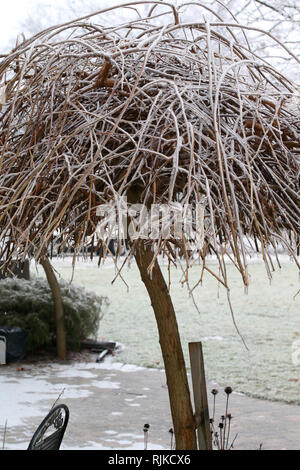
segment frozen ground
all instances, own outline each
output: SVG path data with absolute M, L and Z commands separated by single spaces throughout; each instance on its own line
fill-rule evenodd
M 164 374 L 155 369 L 147 369 L 132 365 L 122 364 L 110 356 L 102 364 L 96 364 L 95 356 L 78 361 L 24 363 L 21 368 L 13 364 L 1 367 L 0 382 L 0 450 L 4 446 L 4 450 L 22 450 L 26 449 L 35 430 L 57 400 L 67 404 L 70 410 L 70 419 L 62 445 L 63 450 L 100 450 L 121 449 L 144 450 L 143 425 L 151 420 L 151 435 L 148 440 L 147 449 L 164 449 L 169 444 L 168 431 L 171 425 Z M 153 395 L 160 395 L 159 403 L 155 407 L 158 413 L 153 417 Z M 145 385 L 151 382 L 151 389 Z M 152 379 L 155 375 L 154 384 Z
M 188 342 L 201 340 L 203 344 L 207 379 L 231 386 L 237 391 L 256 397 L 300 404 L 300 365 L 291 359 L 300 334 L 300 294 L 294 297 L 300 287 L 297 269 L 289 260 L 283 258 L 281 270 L 276 269 L 271 285 L 265 273 L 264 265 L 258 261 L 249 264 L 251 282 L 248 294 L 246 294 L 237 271 L 228 264 L 228 275 L 231 280 L 231 299 L 237 325 L 249 349 L 247 350 L 237 333 L 233 324 L 224 289 L 218 287 L 215 279 L 207 275 L 202 286 L 193 291 L 200 313 L 197 312 L 185 288 L 180 285 L 181 273 L 180 268 L 172 270 L 172 279 L 171 292 L 177 314 L 181 338 L 188 365 Z M 117 341 L 124 346 L 118 357 L 119 362 L 153 368 L 163 368 L 155 321 L 150 302 L 135 265 L 123 269 L 122 274 L 128 286 L 119 278 L 112 284 L 115 274 L 115 267 L 109 261 L 99 268 L 95 262 L 81 260 L 77 263 L 73 282 L 84 286 L 88 289 L 109 297 L 110 305 L 100 325 L 99 339 Z M 60 275 L 67 280 L 71 280 L 72 272 L 70 257 L 63 260 L 53 260 L 54 265 Z M 197 282 L 201 271 L 195 266 L 190 272 L 191 285 Z M 35 267 L 32 265 L 32 274 L 36 275 Z M 43 271 L 39 268 L 38 275 L 43 276 Z M 217 270 L 212 260 L 212 269 Z M 163 271 L 167 273 L 167 268 L 163 266 Z
M 6 450 L 26 450 L 35 430 L 49 410 L 57 400 L 66 404 L 70 411 L 70 417 L 61 450 L 72 450 L 140 450 L 144 450 L 144 436 L 143 429 L 145 422 L 150 424 L 147 447 L 150 450 L 167 450 L 171 449 L 170 429 L 172 425 L 170 413 L 165 374 L 163 369 L 143 368 L 138 366 L 120 363 L 117 357 L 108 356 L 103 363 L 96 363 L 96 354 L 81 353 L 74 358 L 63 362 L 44 360 L 36 362 L 23 361 L 20 365 L 13 363 L 0 367 L 0 448 Z M 269 401 L 248 397 L 238 392 L 233 392 L 229 401 L 229 410 L 233 417 L 230 434 L 229 445 L 234 441 L 234 450 L 257 450 L 262 443 L 264 450 L 299 450 L 300 422 L 300 406 Z M 226 395 L 216 382 L 207 383 L 209 406 L 211 417 L 213 412 L 211 389 L 216 388 L 220 391 L 217 396 L 215 418 L 218 423 L 225 411 Z

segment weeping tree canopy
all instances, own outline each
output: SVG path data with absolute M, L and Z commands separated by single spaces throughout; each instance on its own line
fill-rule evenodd
M 229 256 L 241 274 L 244 282 L 248 286 L 247 257 L 250 242 L 261 252 L 270 277 L 273 266 L 267 250 L 283 245 L 298 263 L 300 216 L 299 178 L 300 174 L 300 152 L 299 90 L 293 83 L 253 53 L 246 34 L 248 27 L 240 25 L 232 17 L 232 23 L 224 23 L 217 15 L 215 22 L 206 22 L 198 11 L 206 8 L 199 2 L 186 3 L 195 10 L 195 23 L 183 23 L 180 9 L 166 2 L 147 1 L 126 3 L 136 12 L 136 18 L 121 24 L 103 25 L 100 20 L 113 10 L 121 17 L 125 11 L 125 4 L 65 24 L 50 28 L 25 41 L 3 59 L 0 65 L 1 88 L 0 135 L 0 257 L 8 264 L 11 259 L 34 255 L 35 259 L 46 262 L 45 252 L 53 245 L 60 251 L 71 245 L 76 253 L 90 244 L 92 254 L 99 245 L 104 245 L 104 255 L 115 224 L 121 232 L 121 218 L 132 222 L 137 214 L 139 228 L 132 234 L 128 228 L 130 254 L 134 256 L 154 311 L 165 368 L 177 449 L 196 449 L 195 430 L 198 425 L 193 412 L 184 359 L 175 312 L 164 277 L 156 257 L 163 252 L 171 261 L 186 259 L 186 283 L 189 265 L 201 259 L 200 282 L 206 270 L 214 275 L 228 288 L 225 260 Z M 212 253 L 216 255 L 220 267 L 218 276 L 206 265 L 206 256 Z M 154 232 L 147 232 L 145 211 L 156 221 Z M 160 224 L 166 206 L 170 214 L 166 230 Z M 115 209 L 115 219 L 106 216 L 104 207 Z M 136 9 L 147 6 L 148 15 L 142 17 Z M 125 197 L 130 206 L 124 215 L 122 207 Z M 298 59 L 282 44 L 283 50 L 299 63 Z M 188 230 L 177 230 L 186 223 Z M 92 24 L 93 17 L 97 16 L 97 24 Z
M 153 204 L 201 205 L 204 209 L 204 242 L 196 251 L 189 249 L 184 236 L 152 239 L 145 242 L 153 245 L 154 257 L 163 252 L 172 260 L 181 255 L 191 264 L 199 257 L 205 271 L 205 257 L 214 252 L 220 262 L 222 282 L 227 286 L 224 258 L 228 253 L 248 285 L 246 256 L 250 246 L 261 251 L 269 275 L 273 267 L 267 251 L 282 245 L 296 260 L 299 247 L 300 207 L 299 187 L 300 159 L 299 91 L 293 83 L 253 53 L 247 39 L 247 28 L 234 21 L 224 24 L 219 17 L 212 23 L 203 22 L 203 16 L 195 17 L 195 23 L 182 23 L 180 13 L 171 4 L 158 2 L 131 2 L 128 6 L 135 9 L 140 3 L 149 7 L 149 15 L 120 25 L 92 24 L 93 15 L 45 30 L 19 45 L 0 62 L 1 89 L 0 136 L 1 163 L 0 182 L 1 213 L 0 218 L 1 260 L 34 254 L 37 259 L 54 243 L 59 250 L 72 245 L 76 251 L 89 244 L 92 253 L 104 240 L 97 240 L 96 230 L 101 217 L 97 211 L 98 206 L 130 195 L 129 199 L 148 208 Z M 282 44 L 285 54 L 294 55 Z M 101 20 L 101 12 L 97 12 L 97 21 Z M 116 15 L 122 11 L 114 6 Z

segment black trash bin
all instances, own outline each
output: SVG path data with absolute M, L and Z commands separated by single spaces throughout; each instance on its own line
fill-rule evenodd
M 6 363 L 15 362 L 22 360 L 26 354 L 26 332 L 22 328 L 18 327 L 14 327 L 10 328 L 3 326 L 0 329 L 0 336 L 4 336 L 6 339 Z

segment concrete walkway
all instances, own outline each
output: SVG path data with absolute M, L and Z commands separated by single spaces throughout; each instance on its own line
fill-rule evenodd
M 5 449 L 26 449 L 31 436 L 38 425 L 56 400 L 67 404 L 70 409 L 70 419 L 62 445 L 62 449 L 98 450 L 103 449 L 144 449 L 143 425 L 149 423 L 148 449 L 170 449 L 171 435 L 169 431 L 172 425 L 169 411 L 168 396 L 164 371 L 119 364 L 116 358 L 109 357 L 102 363 L 96 363 L 91 353 L 88 362 L 68 361 L 63 363 L 53 362 L 11 364 L 0 367 L 0 444 L 3 439 L 4 429 L 6 420 Z M 237 434 L 234 449 L 257 450 L 261 443 L 264 450 L 300 449 L 300 407 L 277 402 L 270 402 L 252 398 L 233 392 L 230 397 L 229 410 L 233 417 L 231 428 L 231 441 Z M 208 392 L 211 410 L 211 388 L 218 388 L 216 419 L 225 413 L 225 404 L 226 396 L 221 387 L 214 383 L 208 383 Z

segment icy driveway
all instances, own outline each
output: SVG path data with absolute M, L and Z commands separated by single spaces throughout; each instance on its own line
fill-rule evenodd
M 70 419 L 63 443 L 62 449 L 144 449 L 143 425 L 151 422 L 151 431 L 148 448 L 162 449 L 169 445 L 169 435 L 168 431 L 171 426 L 164 372 L 118 363 L 110 357 L 100 364 L 93 362 L 66 363 L 44 363 L 36 365 L 25 365 L 20 369 L 19 365 L 11 364 L 0 368 L 0 432 L 2 436 L 7 421 L 5 449 L 25 449 L 36 427 L 57 399 L 67 404 L 70 409 Z M 151 383 L 151 388 L 145 385 L 145 383 Z M 155 374 L 155 381 L 151 380 Z M 159 401 L 155 398 L 159 395 Z
M 144 449 L 143 427 L 145 423 L 150 423 L 148 449 L 170 449 L 170 437 L 169 430 L 172 426 L 169 411 L 168 396 L 164 371 L 122 364 L 112 357 L 108 357 L 104 363 L 86 362 L 44 363 L 22 365 L 24 370 L 19 370 L 17 365 L 0 366 L 0 445 L 7 419 L 7 427 L 5 449 L 26 449 L 33 432 L 56 400 L 60 397 L 60 402 L 66 403 L 70 410 L 70 419 L 61 449 L 97 450 L 130 449 Z M 232 425 L 232 438 L 238 433 L 234 449 L 258 449 L 261 442 L 264 449 L 300 449 L 300 406 L 262 400 L 248 397 L 242 394 L 233 392 L 229 409 L 233 416 Z M 217 397 L 217 418 L 224 414 L 225 394 L 215 382 L 209 382 L 208 393 L 213 388 L 218 388 L 220 392 Z

